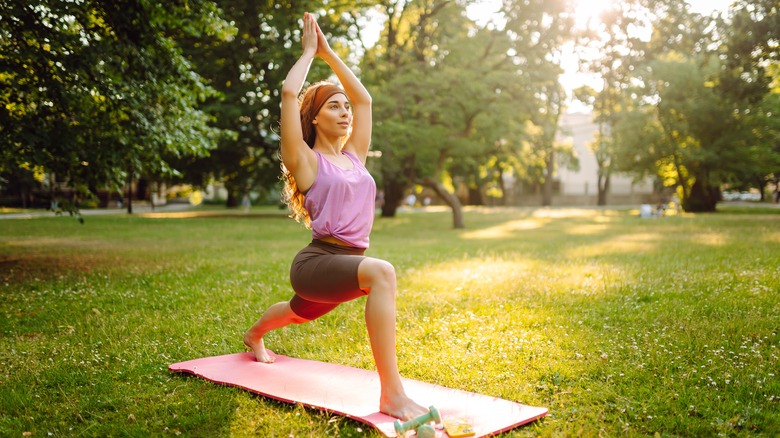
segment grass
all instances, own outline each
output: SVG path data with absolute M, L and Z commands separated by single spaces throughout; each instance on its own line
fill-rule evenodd
M 628 211 L 577 209 L 502 210 L 474 209 L 466 213 L 467 230 L 452 230 L 449 213 L 402 213 L 396 219 L 377 219 L 369 255 L 393 261 L 399 276 L 398 353 L 403 376 L 549 408 L 547 418 L 505 434 L 509 436 L 780 436 L 780 335 L 780 210 L 739 211 L 640 220 Z M 168 372 L 167 364 L 199 357 L 243 351 L 242 334 L 268 304 L 289 298 L 288 267 L 295 252 L 309 241 L 307 230 L 274 211 L 252 210 L 256 214 L 186 217 L 88 216 L 84 225 L 69 217 L 0 221 L 0 436 L 341 436 L 379 436 L 358 422 Z M 270 333 L 266 345 L 285 355 L 374 369 L 363 322 L 363 299 L 345 304 L 315 322 Z

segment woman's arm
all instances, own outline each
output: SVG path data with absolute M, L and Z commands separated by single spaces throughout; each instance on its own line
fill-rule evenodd
M 310 187 L 316 176 L 316 156 L 306 143 L 303 136 L 298 98 L 312 61 L 317 54 L 318 47 L 317 26 L 311 14 L 305 13 L 303 20 L 303 33 L 302 38 L 303 52 L 301 56 L 288 73 L 282 87 L 281 116 L 281 156 L 284 164 L 294 177 L 300 190 L 304 191 Z
M 346 92 L 352 106 L 353 116 L 352 131 L 344 148 L 353 153 L 364 163 L 370 146 L 372 129 L 372 99 L 367 90 L 353 72 L 332 50 L 319 26 L 315 22 L 318 42 L 316 55 L 322 58 L 333 70 Z

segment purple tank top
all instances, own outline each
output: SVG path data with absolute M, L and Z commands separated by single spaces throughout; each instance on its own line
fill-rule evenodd
M 316 239 L 333 236 L 357 248 L 368 248 L 370 234 L 374 219 L 376 188 L 375 181 L 357 157 L 345 151 L 341 152 L 353 162 L 353 169 L 343 169 L 335 165 L 322 156 L 319 152 L 315 151 L 318 159 L 318 171 L 314 182 L 305 195 L 304 205 L 311 219 L 312 237 Z

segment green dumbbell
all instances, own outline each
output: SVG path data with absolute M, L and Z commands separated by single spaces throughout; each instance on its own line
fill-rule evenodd
M 402 436 L 406 432 L 416 428 L 424 424 L 432 421 L 436 423 L 440 423 L 441 419 L 438 410 L 433 406 L 429 406 L 429 412 L 402 424 L 399 420 L 395 420 L 394 425 L 396 431 L 399 436 Z
M 416 429 L 417 438 L 435 438 L 435 429 L 429 424 L 424 424 L 420 426 Z

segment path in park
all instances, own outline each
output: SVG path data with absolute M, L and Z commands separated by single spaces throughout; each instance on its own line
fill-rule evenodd
M 184 203 L 174 203 L 153 208 L 147 203 L 141 203 L 133 206 L 133 214 L 139 214 L 177 212 L 184 212 L 193 208 L 192 204 Z M 0 219 L 29 219 L 41 217 L 56 217 L 55 212 L 42 210 L 38 212 L 13 213 L 5 214 L 0 214 Z M 780 209 L 780 203 L 776 203 L 740 201 L 727 201 L 718 205 L 723 205 L 745 207 L 754 207 L 773 208 Z M 110 209 L 85 209 L 80 211 L 82 216 L 105 215 L 116 215 L 127 214 L 127 210 L 123 208 L 112 208 Z M 631 206 L 608 206 L 604 207 L 586 206 L 579 206 L 574 208 L 624 209 L 639 208 Z M 555 206 L 551 208 L 572 208 L 565 206 Z M 61 216 L 68 216 L 68 213 L 62 213 Z
M 162 206 L 157 206 L 153 208 L 148 204 L 133 204 L 133 213 L 136 214 L 186 211 L 192 208 L 192 205 L 185 203 L 174 203 Z M 53 217 L 58 216 L 54 212 L 47 210 L 42 210 L 38 212 L 12 213 L 6 214 L 0 214 L 0 219 L 29 219 L 43 217 Z M 112 208 L 108 209 L 86 209 L 80 210 L 81 216 L 110 215 L 114 215 L 127 214 L 127 208 Z M 69 213 L 66 212 L 58 215 L 68 217 Z

